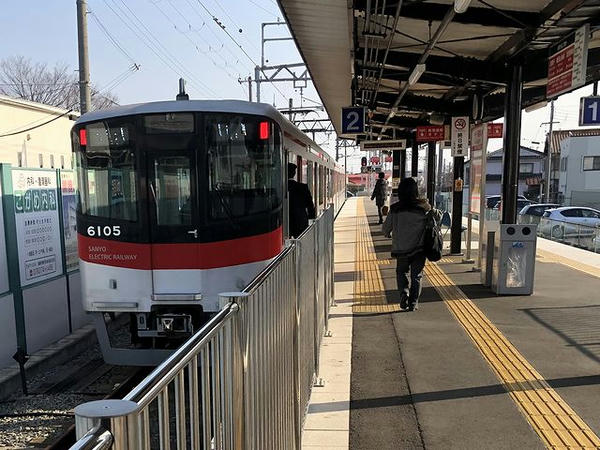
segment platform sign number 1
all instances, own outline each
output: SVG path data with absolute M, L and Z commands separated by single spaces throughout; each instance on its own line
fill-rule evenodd
M 588 97 L 582 97 L 580 103 L 580 116 L 579 125 L 582 126 L 592 125 L 596 125 L 600 124 L 600 96 L 592 96 Z
M 365 125 L 365 107 L 347 107 L 342 109 L 342 134 L 346 135 L 350 135 L 363 134 Z

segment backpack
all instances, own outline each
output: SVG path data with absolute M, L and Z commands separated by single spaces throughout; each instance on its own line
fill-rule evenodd
M 442 256 L 443 240 L 441 229 L 434 216 L 433 209 L 426 213 L 425 220 L 425 224 L 423 242 L 423 251 L 427 259 L 432 262 L 436 262 L 440 260 Z

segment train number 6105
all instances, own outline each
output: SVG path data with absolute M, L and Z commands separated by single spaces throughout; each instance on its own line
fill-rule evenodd
M 120 226 L 115 225 L 113 226 L 88 226 L 87 231 L 88 236 L 93 237 L 100 236 L 104 237 L 108 237 L 112 236 L 117 237 L 121 235 L 121 230 Z

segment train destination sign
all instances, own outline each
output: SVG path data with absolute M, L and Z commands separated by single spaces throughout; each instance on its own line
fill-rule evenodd
M 547 98 L 553 98 L 563 93 L 569 92 L 584 85 L 586 80 L 588 47 L 590 31 L 589 23 L 576 30 L 576 32 L 559 43 L 551 47 L 548 62 L 548 79 L 546 91 Z
M 442 124 L 442 126 L 418 126 L 416 129 L 416 138 L 417 142 L 445 141 L 445 128 Z
M 60 227 L 57 195 L 58 195 L 56 175 L 55 171 L 29 170 L 13 170 L 12 175 L 18 250 L 19 258 L 21 285 L 24 286 L 57 276 L 63 273 L 61 251 Z
M 377 150 L 382 151 L 386 151 L 401 150 L 406 149 L 407 145 L 406 139 L 399 140 L 392 140 L 370 141 L 363 141 L 359 144 L 362 151 L 373 151 Z

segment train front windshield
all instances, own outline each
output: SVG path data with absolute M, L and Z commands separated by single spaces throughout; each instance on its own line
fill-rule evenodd
M 260 116 L 221 113 L 194 113 L 182 112 L 113 118 L 76 126 L 73 131 L 73 142 L 79 178 L 79 231 L 95 237 L 141 242 L 166 242 L 213 241 L 269 232 L 281 226 L 283 193 L 281 133 L 276 123 Z

